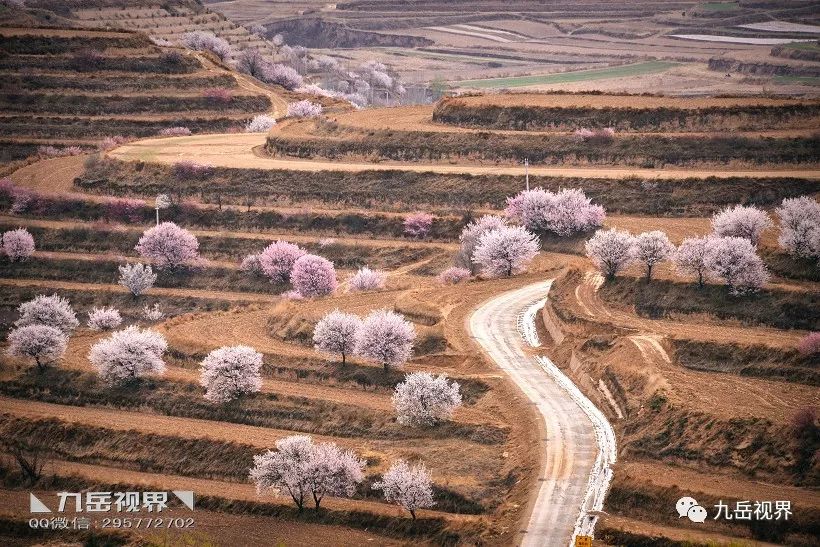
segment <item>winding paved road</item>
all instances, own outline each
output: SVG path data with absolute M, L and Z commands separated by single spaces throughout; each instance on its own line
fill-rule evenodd
M 582 408 L 528 350 L 520 329 L 522 314 L 546 297 L 552 281 L 544 281 L 504 293 L 490 300 L 477 309 L 469 319 L 469 331 L 485 351 L 516 383 L 537 408 L 543 418 L 546 431 L 543 447 L 544 466 L 539 481 L 540 486 L 526 530 L 521 540 L 522 546 L 553 546 L 570 545 L 583 507 L 588 507 L 587 497 L 590 481 L 599 458 L 598 441 L 593 423 Z

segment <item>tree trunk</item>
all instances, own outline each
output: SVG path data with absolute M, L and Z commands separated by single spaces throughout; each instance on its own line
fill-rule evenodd
M 343 367 L 346 363 L 346 355 L 344 351 L 342 351 L 341 354 L 342 359 L 341 363 Z
M 704 279 L 703 272 L 699 272 L 698 282 L 698 286 L 701 288 L 703 288 L 704 284 Z
M 413 520 L 416 520 L 416 515 L 415 510 L 411 510 L 413 509 L 409 510 L 409 511 Z
M 650 281 L 651 280 L 652 270 L 652 266 L 653 265 L 649 264 L 647 266 L 647 273 L 646 277 L 647 281 Z
M 384 372 L 387 373 L 388 371 L 388 363 L 386 362 L 383 363 L 384 368 Z

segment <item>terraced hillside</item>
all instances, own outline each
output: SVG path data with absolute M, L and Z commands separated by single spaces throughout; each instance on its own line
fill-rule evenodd
M 20 159 L 35 153 L 40 146 L 78 146 L 86 150 L 94 149 L 104 138 L 118 136 L 128 138 L 153 135 L 167 128 L 184 127 L 193 132 L 238 130 L 255 114 L 283 109 L 282 102 L 268 89 L 233 73 L 204 55 L 185 53 L 180 50 L 154 46 L 145 35 L 127 32 L 30 28 L 2 28 L 0 68 L 4 75 L 0 96 L 3 112 L 0 122 L 0 139 L 3 144 L 4 161 Z

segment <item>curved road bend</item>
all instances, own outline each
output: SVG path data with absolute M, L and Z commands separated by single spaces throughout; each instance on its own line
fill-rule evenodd
M 598 453 L 598 445 L 593 424 L 583 410 L 526 350 L 527 344 L 519 331 L 518 321 L 522 312 L 546 296 L 552 281 L 544 281 L 504 293 L 482 304 L 469 319 L 469 328 L 473 337 L 490 356 L 516 383 L 537 408 L 543 418 L 547 436 L 543 443 L 545 465 L 539 480 L 540 487 L 525 531 L 521 541 L 522 546 L 553 546 L 570 545 L 581 508 L 585 501 L 588 484 Z

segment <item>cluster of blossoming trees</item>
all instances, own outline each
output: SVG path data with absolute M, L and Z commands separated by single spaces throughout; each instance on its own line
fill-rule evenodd
M 680 274 L 695 277 L 700 287 L 710 277 L 722 279 L 734 294 L 759 290 L 769 280 L 769 273 L 757 250 L 761 234 L 773 224 L 768 215 L 757 207 L 736 205 L 719 212 L 712 217 L 712 233 L 706 236 L 687 238 L 676 248 L 662 231 L 647 232 L 634 236 L 618 229 L 600 230 L 586 243 L 586 252 L 607 279 L 613 279 L 618 271 L 635 262 L 643 263 L 647 279 L 651 279 L 653 266 L 670 259 Z M 789 254 L 799 257 L 817 259 L 820 255 L 820 204 L 807 197 L 785 199 L 778 211 L 781 227 L 779 243 Z

